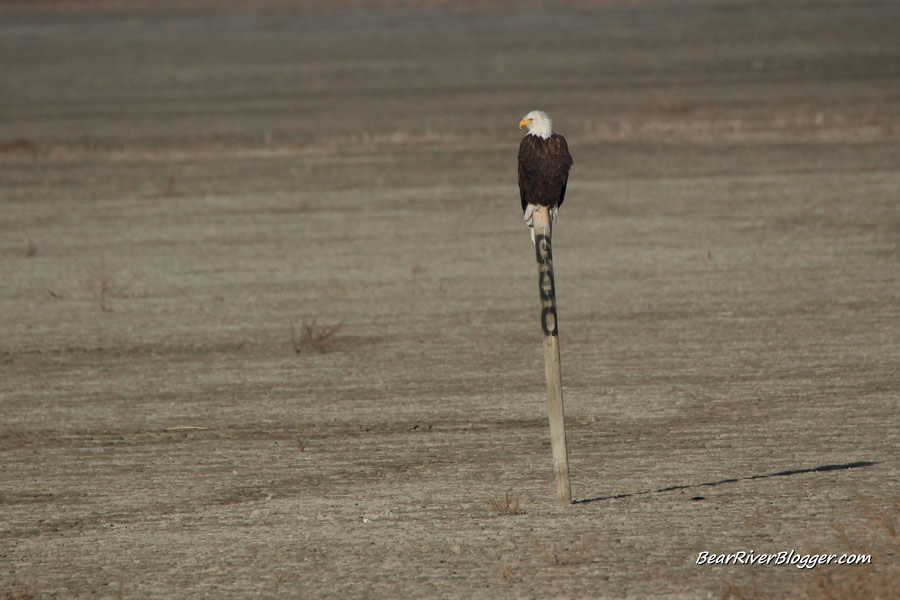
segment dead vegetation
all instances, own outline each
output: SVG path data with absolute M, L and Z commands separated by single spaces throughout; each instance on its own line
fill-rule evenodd
M 14 575 L 4 581 L 0 581 L 0 600 L 37 600 L 38 596 L 19 578 Z
M 532 537 L 532 542 L 538 554 L 544 558 L 545 562 L 552 566 L 566 566 L 587 564 L 590 560 L 588 553 L 593 541 L 593 537 L 585 538 L 578 542 L 568 546 L 558 546 L 554 543 L 545 543 L 536 537 Z
M 323 291 L 326 297 L 330 300 L 338 300 L 346 298 L 348 293 L 346 286 L 335 282 L 325 287 Z
M 516 515 L 525 514 L 525 511 L 520 509 L 519 494 L 513 495 L 511 491 L 507 490 L 503 496 L 495 496 L 490 499 L 490 505 L 495 512 L 499 515 Z
M 787 597 L 803 600 L 854 600 L 864 598 L 871 600 L 892 600 L 900 597 L 900 564 L 897 560 L 900 548 L 897 525 L 900 514 L 900 501 L 894 499 L 886 511 L 876 509 L 869 499 L 859 498 L 857 503 L 870 526 L 855 529 L 853 533 L 848 533 L 844 526 L 832 522 L 835 538 L 832 546 L 836 553 L 842 553 L 871 555 L 872 564 L 848 565 L 817 565 L 810 577 L 802 577 Z M 722 600 L 761 600 L 772 597 L 770 589 L 759 587 L 741 587 L 730 582 Z
M 25 156 L 35 158 L 38 156 L 39 152 L 37 145 L 28 139 L 21 137 L 17 137 L 0 141 L 0 154 L 4 155 L 19 156 Z
M 321 353 L 325 351 L 326 347 L 333 337 L 343 326 L 343 320 L 328 324 L 318 324 L 317 317 L 310 320 L 303 318 L 300 324 L 299 333 L 295 321 L 291 321 L 290 326 L 291 342 L 295 352 L 299 354 L 306 353 Z
M 642 103 L 641 108 L 646 112 L 648 112 L 671 115 L 684 115 L 689 113 L 698 108 L 697 104 L 688 99 L 681 88 L 674 88 L 646 98 Z

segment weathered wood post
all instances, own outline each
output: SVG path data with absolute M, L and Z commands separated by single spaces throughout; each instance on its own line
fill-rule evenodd
M 548 207 L 535 208 L 533 215 L 533 222 L 541 304 L 541 324 L 544 336 L 543 345 L 552 451 L 558 502 L 568 504 L 572 502 L 568 463 L 561 375 L 554 274 L 552 260 L 551 235 L 551 221 Z

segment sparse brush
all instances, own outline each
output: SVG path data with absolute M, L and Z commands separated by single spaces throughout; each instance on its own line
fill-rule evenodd
M 690 112 L 696 108 L 685 96 L 680 88 L 676 88 L 668 91 L 660 95 L 654 96 L 645 101 L 643 106 L 645 110 L 664 114 L 679 115 L 685 114 Z
M 843 525 L 832 523 L 832 528 L 835 532 L 835 551 L 871 555 L 871 564 L 844 565 L 826 564 L 816 566 L 810 576 L 801 578 L 785 597 L 801 600 L 817 600 L 821 598 L 833 600 L 854 600 L 858 598 L 873 600 L 892 600 L 900 597 L 900 567 L 890 557 L 895 557 L 900 549 L 896 524 L 900 515 L 900 501 L 888 500 L 885 509 L 876 508 L 869 498 L 859 498 L 858 503 L 863 513 L 872 526 L 863 528 L 856 526 L 849 530 Z M 722 600 L 753 600 L 773 597 L 771 588 L 739 587 L 729 582 L 727 591 L 722 596 Z M 865 538 L 859 536 L 864 530 Z
M 37 146 L 32 141 L 22 137 L 16 137 L 10 139 L 0 140 L 0 154 L 17 155 L 29 156 L 33 158 L 37 157 L 39 153 Z
M 868 498 L 860 497 L 856 500 L 861 506 L 865 514 L 886 537 L 889 544 L 896 548 L 900 543 L 900 535 L 897 530 L 897 525 L 900 520 L 900 500 L 894 500 L 891 506 L 885 511 L 880 510 L 872 505 L 872 503 Z
M 17 576 L 13 576 L 5 581 L 0 582 L 0 600 L 37 600 L 38 596 L 23 582 Z
M 490 505 L 498 515 L 515 515 L 524 514 L 526 511 L 520 510 L 519 495 L 513 495 L 511 491 L 507 491 L 503 496 L 493 497 L 490 500 Z
M 325 295 L 331 300 L 337 300 L 342 299 L 346 297 L 348 292 L 347 288 L 343 284 L 335 283 L 327 287 L 324 290 Z
M 343 326 L 343 320 L 334 323 L 321 325 L 317 325 L 317 317 L 311 320 L 303 319 L 300 326 L 299 336 L 294 321 L 291 322 L 290 327 L 292 344 L 296 353 L 319 353 L 323 352 L 327 343 Z
M 884 558 L 897 555 L 900 547 L 896 524 L 900 515 L 900 502 L 892 499 L 887 501 L 885 509 L 876 508 L 870 498 L 858 497 L 856 502 L 872 527 L 854 527 L 849 534 L 845 527 L 836 523 L 831 524 L 840 542 L 847 552 L 872 555 L 872 565 L 820 566 L 815 569 L 815 575 L 807 580 L 792 592 L 794 597 L 801 599 L 828 598 L 838 600 L 853 600 L 857 598 L 866 598 L 872 600 L 887 600 L 900 598 L 900 568 L 896 562 Z M 865 538 L 860 535 L 864 530 Z
M 296 447 L 299 452 L 305 452 L 308 447 L 308 442 L 306 438 L 302 437 L 303 431 L 302 426 L 298 432 L 298 436 L 296 439 Z
M 282 570 L 275 573 L 273 577 L 274 592 L 277 594 L 280 586 L 284 582 L 287 577 L 287 572 Z
M 583 539 L 579 542 L 566 547 L 558 548 L 556 544 L 552 543 L 546 543 L 536 537 L 532 536 L 531 541 L 540 555 L 542 555 L 547 563 L 554 566 L 573 565 L 587 564 L 590 560 L 588 552 L 593 543 L 593 537 L 588 537 Z

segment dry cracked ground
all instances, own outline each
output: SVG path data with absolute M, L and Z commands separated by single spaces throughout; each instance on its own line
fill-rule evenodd
M 0 6 L 0 598 L 895 598 L 898 593 L 900 322 L 900 9 L 896 2 L 711 2 L 558 2 L 504 6 L 487 3 L 74 2 Z M 554 503 L 534 252 L 521 216 L 515 175 L 519 117 L 533 108 L 548 110 L 576 160 L 553 242 L 574 505 Z M 697 565 L 699 553 L 793 552 L 797 555 L 870 554 L 865 565 Z

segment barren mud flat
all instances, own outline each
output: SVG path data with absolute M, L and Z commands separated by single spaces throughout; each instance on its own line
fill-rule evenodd
M 897 597 L 900 418 L 900 7 L 895 3 L 559 3 L 512 9 L 488 3 L 122 3 L 0 4 L 0 598 L 628 598 Z M 516 181 L 517 121 L 534 107 L 549 111 L 576 159 L 553 242 L 574 505 L 554 503 L 534 250 L 521 219 Z M 701 553 L 871 555 L 864 565 L 696 564 Z

